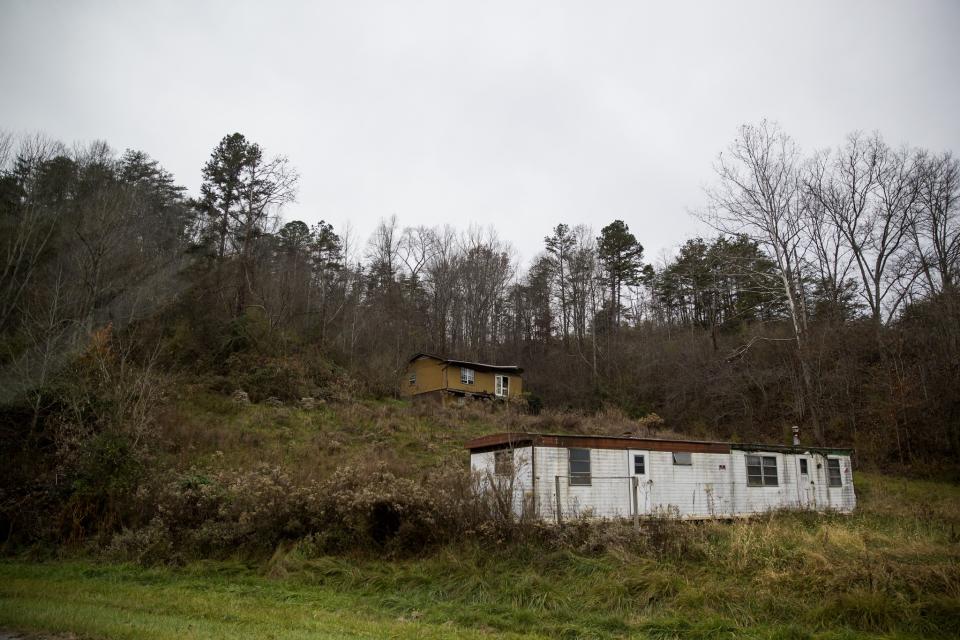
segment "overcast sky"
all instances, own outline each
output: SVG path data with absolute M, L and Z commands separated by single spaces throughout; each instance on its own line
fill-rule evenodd
M 542 248 L 542 239 L 558 221 L 600 227 L 617 217 L 626 221 L 654 260 L 701 230 L 688 211 L 702 206 L 716 156 L 734 137 L 739 123 L 776 119 L 806 150 L 838 144 L 853 129 L 878 130 L 890 141 L 960 152 L 960 1 L 756 2 L 403 2 L 66 2 L 0 0 L 0 128 L 16 132 L 41 131 L 67 142 L 106 139 L 115 149 L 134 148 L 149 152 L 196 194 L 202 165 L 221 136 L 238 130 L 273 154 L 286 154 L 301 173 L 300 198 L 285 212 L 286 219 L 328 220 L 341 229 L 348 221 L 364 239 L 381 217 L 396 214 L 403 225 L 493 224 L 526 261 Z

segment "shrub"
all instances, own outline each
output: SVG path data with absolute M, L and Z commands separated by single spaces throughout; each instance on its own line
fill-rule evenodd
M 145 565 L 150 565 L 164 563 L 179 563 L 183 557 L 176 548 L 174 540 L 162 519 L 156 518 L 144 527 L 132 529 L 125 529 L 115 535 L 103 551 L 103 555 L 111 559 L 129 560 Z
M 39 393 L 44 399 L 42 406 L 31 411 L 30 429 L 15 429 L 4 443 L 9 469 L 3 476 L 2 519 L 20 542 L 48 539 L 59 543 L 79 543 L 93 536 L 113 534 L 137 507 L 133 495 L 140 482 L 157 439 L 157 416 L 166 396 L 167 378 L 156 371 L 154 355 L 138 356 L 139 347 L 132 336 L 115 333 L 109 325 L 91 334 L 86 348 L 64 366 Z
M 238 353 L 230 356 L 226 361 L 227 379 L 232 389 L 241 389 L 249 393 L 251 401 L 260 402 L 269 397 L 276 397 L 286 401 L 292 401 L 307 394 L 307 390 L 311 385 L 305 368 L 299 359 L 292 358 L 263 356 L 247 353 Z
M 166 553 L 187 550 L 194 556 L 219 556 L 241 550 L 265 553 L 282 543 L 309 537 L 310 547 L 324 553 L 376 551 L 380 555 L 416 554 L 438 545 L 469 538 L 500 542 L 546 537 L 541 526 L 514 516 L 509 502 L 481 489 L 480 479 L 461 469 L 443 468 L 420 480 L 361 464 L 341 466 L 327 480 L 295 483 L 284 469 L 262 465 L 252 470 L 205 474 L 195 469 L 166 480 L 155 479 L 141 488 L 136 497 L 141 509 L 126 529 L 113 537 L 107 549 L 111 555 L 137 561 L 152 561 Z
M 278 468 L 262 465 L 246 472 L 224 472 L 208 476 L 193 469 L 166 482 L 156 483 L 144 489 L 141 498 L 145 507 L 143 517 L 148 522 L 147 527 L 156 530 L 148 542 L 161 537 L 161 530 L 172 542 L 172 548 L 192 550 L 196 556 L 217 555 L 237 549 L 271 549 L 281 541 L 306 535 L 310 529 L 311 518 L 310 503 L 317 501 L 311 494 L 312 487 L 295 486 L 288 474 Z M 116 549 L 130 548 L 115 538 L 113 545 Z M 135 537 L 130 544 L 138 543 Z
M 424 486 L 409 479 L 397 477 L 391 473 L 350 466 L 340 468 L 322 486 L 320 511 L 320 543 L 323 550 L 338 552 L 348 549 L 371 548 L 389 551 L 408 551 L 420 548 L 436 540 L 437 524 L 437 510 L 433 499 Z

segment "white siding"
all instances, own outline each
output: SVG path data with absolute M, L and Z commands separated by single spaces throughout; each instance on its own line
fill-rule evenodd
M 537 446 L 514 449 L 514 507 L 517 513 L 533 508 L 535 516 L 555 521 L 559 503 L 562 519 L 580 516 L 604 518 L 628 517 L 633 515 L 634 455 L 645 456 L 645 474 L 636 477 L 637 512 L 641 515 L 663 514 L 689 518 L 727 517 L 753 514 L 779 509 L 803 509 L 852 511 L 856 505 L 850 456 L 829 456 L 841 460 L 842 487 L 829 488 L 826 457 L 820 454 L 801 454 L 732 450 L 730 454 L 691 453 L 691 466 L 674 465 L 672 452 L 614 449 L 591 449 L 591 481 L 589 485 L 570 484 L 567 448 Z M 775 457 L 777 465 L 777 486 L 752 487 L 747 484 L 746 459 L 748 455 Z M 494 452 L 472 453 L 470 466 L 490 480 L 494 478 Z M 801 476 L 799 460 L 807 459 L 808 473 Z
M 650 514 L 660 512 L 687 517 L 696 516 L 703 517 L 724 515 L 730 512 L 731 455 L 725 454 L 691 453 L 691 466 L 674 465 L 672 452 L 652 451 L 649 455 L 647 487 L 641 486 L 641 493 Z
M 513 484 L 513 511 L 519 515 L 533 503 L 532 480 L 532 459 L 530 447 L 519 447 L 512 450 L 513 456 L 514 472 L 512 477 L 499 477 L 495 475 L 495 452 L 472 453 L 471 458 L 471 469 L 481 475 L 482 482 L 488 485 L 493 481 L 502 489 L 509 490 L 510 484 Z
M 557 486 L 559 486 L 560 502 L 564 517 L 579 515 L 610 518 L 630 516 L 630 490 L 627 454 L 626 450 L 591 449 L 591 485 L 571 485 L 568 476 L 568 448 L 536 447 L 536 467 L 538 491 L 538 507 L 540 515 L 555 520 L 557 508 Z

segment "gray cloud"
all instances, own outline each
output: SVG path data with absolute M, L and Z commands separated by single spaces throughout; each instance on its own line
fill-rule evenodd
M 204 160 L 222 135 L 238 130 L 273 152 L 286 154 L 303 175 L 299 201 L 285 212 L 287 218 L 349 222 L 364 237 L 380 217 L 397 214 L 403 224 L 492 224 L 528 259 L 540 249 L 543 237 L 556 222 L 589 223 L 597 229 L 614 218 L 625 219 L 654 257 L 700 230 L 687 211 L 704 203 L 701 187 L 712 179 L 711 164 L 741 123 L 765 117 L 779 121 L 807 150 L 835 144 L 851 129 L 880 130 L 889 141 L 960 151 L 959 2 L 738 2 L 640 3 L 478 2 L 375 3 L 15 2 L 0 3 L 0 127 L 17 131 L 42 130 L 65 141 L 104 139 L 116 147 L 146 149 L 196 193 Z

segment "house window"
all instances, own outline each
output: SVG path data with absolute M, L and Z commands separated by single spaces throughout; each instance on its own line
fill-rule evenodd
M 688 452 L 673 452 L 673 464 L 680 466 L 692 466 L 692 454 Z
M 800 472 L 803 476 L 808 474 L 808 463 L 807 459 L 801 459 L 799 460 L 800 466 Z
M 830 487 L 842 487 L 842 477 L 840 463 L 839 459 L 827 459 L 828 483 Z
M 460 370 L 461 383 L 465 385 L 470 385 L 474 384 L 475 380 L 475 374 L 474 370 L 467 368 L 461 367 Z
M 574 485 L 591 485 L 591 457 L 589 449 L 569 449 L 569 484 Z
M 762 456 L 746 455 L 747 483 L 750 487 L 771 486 L 778 486 L 777 466 L 776 457 L 772 456 Z
M 507 397 L 509 394 L 509 377 L 504 375 L 497 375 L 495 378 L 495 395 L 499 397 Z
M 634 474 L 639 475 L 645 474 L 645 461 L 643 455 L 634 455 Z
M 505 477 L 512 477 L 514 468 L 513 451 L 511 450 L 499 450 L 494 453 L 494 472 L 496 476 Z
M 416 385 L 417 379 L 416 374 L 415 372 L 411 372 L 409 376 L 409 384 L 412 386 Z

